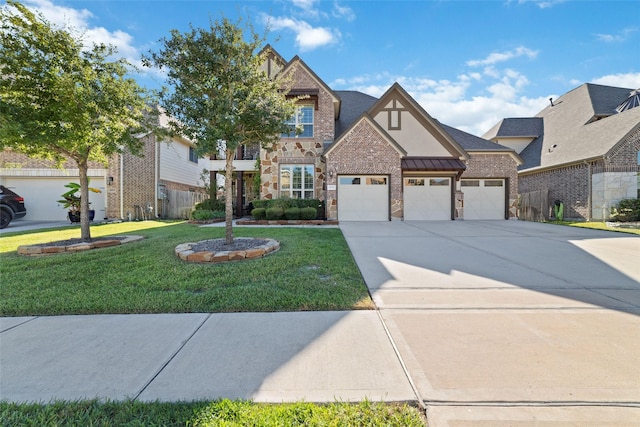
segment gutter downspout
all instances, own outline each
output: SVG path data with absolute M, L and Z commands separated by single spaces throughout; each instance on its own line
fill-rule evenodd
M 587 221 L 590 222 L 592 221 L 592 163 L 585 161 L 584 162 L 586 166 L 587 164 L 588 170 L 588 188 L 587 209 L 588 209 L 587 214 Z
M 120 217 L 123 221 L 125 219 L 124 216 L 124 172 L 123 167 L 124 169 L 124 160 L 123 153 L 120 153 L 120 180 L 119 178 L 120 184 Z
M 158 218 L 158 201 L 159 171 L 159 164 L 160 154 L 159 152 L 160 144 L 156 136 L 155 151 L 155 173 L 154 179 L 155 183 L 154 196 L 154 210 L 155 218 Z

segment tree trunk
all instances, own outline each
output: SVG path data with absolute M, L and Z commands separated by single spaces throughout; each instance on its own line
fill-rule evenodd
M 234 150 L 230 150 L 226 148 L 225 179 L 225 244 L 233 244 L 233 228 L 232 224 L 233 216 L 233 203 L 232 205 L 233 197 L 232 190 L 233 168 Z
M 88 166 L 86 162 L 78 163 L 79 170 L 80 192 L 81 201 L 80 220 L 81 237 L 82 241 L 87 242 L 91 240 L 89 220 L 89 191 Z

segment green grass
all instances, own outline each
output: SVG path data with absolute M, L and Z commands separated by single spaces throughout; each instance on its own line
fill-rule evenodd
M 241 311 L 268 312 L 272 311 L 335 310 L 373 307 L 367 289 L 340 230 L 324 228 L 234 228 L 234 237 L 268 237 L 280 241 L 280 250 L 263 258 L 222 264 L 201 264 L 187 263 L 174 256 L 175 246 L 181 243 L 224 237 L 224 227 L 200 227 L 179 222 L 144 221 L 92 226 L 92 237 L 132 234 L 145 236 L 144 240 L 119 246 L 80 252 L 31 257 L 16 255 L 18 245 L 41 243 L 79 237 L 79 229 L 75 227 L 26 233 L 3 233 L 0 237 L 0 316 L 118 313 L 234 312 Z
M 342 403 L 320 404 L 305 403 L 269 404 L 260 404 L 244 401 L 221 400 L 212 402 L 144 403 L 132 401 L 120 402 L 100 402 L 99 401 L 55 402 L 50 404 L 13 404 L 0 402 L 0 417 L 3 421 L 3 425 L 44 427 L 81 426 L 191 426 L 195 427 L 216 426 L 272 426 L 276 427 L 303 426 L 387 426 L 410 427 L 426 426 L 419 409 L 406 405 L 392 405 L 365 401 L 357 404 Z
M 600 222 L 590 222 L 568 221 L 551 221 L 552 224 L 569 226 L 583 228 L 603 230 L 615 232 L 620 232 L 625 233 L 636 234 L 640 235 L 640 229 L 624 228 L 617 228 L 607 227 L 606 223 Z

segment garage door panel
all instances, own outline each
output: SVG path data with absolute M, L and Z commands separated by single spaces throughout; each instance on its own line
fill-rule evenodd
M 66 177 L 28 178 L 18 177 L 6 177 L 4 180 L 4 185 L 25 198 L 25 205 L 27 209 L 27 213 L 23 219 L 27 220 L 50 221 L 64 221 L 68 219 L 67 212 L 58 201 L 61 194 L 69 190 L 64 186 L 70 182 L 78 182 L 78 178 Z M 89 199 L 91 203 L 90 207 L 96 211 L 95 219 L 100 220 L 105 217 L 105 186 L 103 178 L 92 177 L 90 183 L 91 187 L 100 189 L 103 193 L 94 193 L 90 192 Z
M 461 181 L 461 190 L 464 195 L 464 219 L 488 219 L 504 219 L 505 215 L 505 198 L 506 184 L 504 179 L 466 179 Z
M 451 178 L 445 177 L 418 177 L 414 178 L 404 178 L 404 220 L 447 220 L 451 219 Z
M 388 221 L 389 217 L 389 195 L 388 178 L 383 176 L 340 176 L 338 180 L 338 220 L 345 221 Z

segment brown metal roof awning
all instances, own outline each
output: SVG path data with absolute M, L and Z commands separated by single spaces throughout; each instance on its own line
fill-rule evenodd
M 460 160 L 456 158 L 436 157 L 404 157 L 401 162 L 402 171 L 422 171 L 426 172 L 439 171 L 456 171 L 460 176 L 467 166 Z

